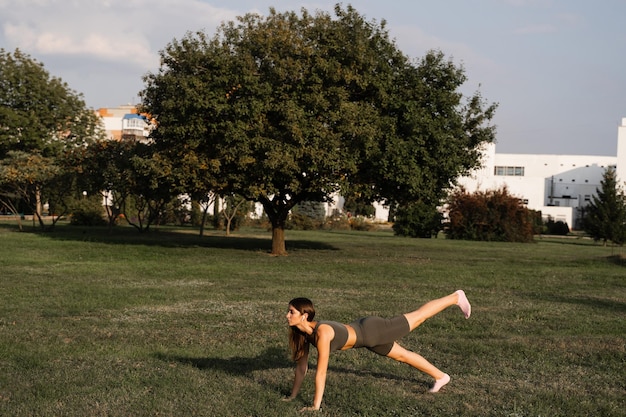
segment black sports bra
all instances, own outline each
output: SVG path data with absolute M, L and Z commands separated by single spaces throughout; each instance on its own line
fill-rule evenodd
M 348 340 L 348 331 L 345 325 L 341 323 L 332 321 L 318 321 L 313 331 L 313 342 L 317 347 L 317 329 L 320 324 L 324 324 L 328 325 L 332 327 L 335 333 L 334 337 L 330 343 L 330 352 L 343 348 Z

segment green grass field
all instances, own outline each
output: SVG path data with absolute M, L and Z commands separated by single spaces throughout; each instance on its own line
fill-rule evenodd
M 424 355 L 453 378 L 441 394 L 426 393 L 433 380 L 407 366 L 360 349 L 332 354 L 322 412 L 318 416 L 626 416 L 626 271 L 624 249 L 605 247 L 580 239 L 540 240 L 534 245 L 397 238 L 389 232 L 287 232 L 288 257 L 269 257 L 270 233 L 260 230 L 245 230 L 227 238 L 217 233 L 200 238 L 195 231 L 164 229 L 143 235 L 121 226 L 113 232 L 60 225 L 53 233 L 18 232 L 14 223 L 0 225 L 0 416 L 296 416 L 300 408 L 313 402 L 315 353 L 301 395 L 292 402 L 279 401 L 290 389 L 293 367 L 288 358 L 285 315 L 288 301 L 298 295 L 315 300 L 319 318 L 347 322 L 364 315 L 391 316 L 412 310 L 429 300 L 463 287 L 474 307 L 471 319 L 466 321 L 457 308 L 448 309 L 400 341 L 402 345 Z

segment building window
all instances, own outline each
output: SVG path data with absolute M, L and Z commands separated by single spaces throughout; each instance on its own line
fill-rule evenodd
M 143 121 L 144 120 L 136 119 L 128 119 L 127 122 L 127 127 L 132 129 L 133 128 L 139 129 L 143 129 L 143 128 L 145 124 Z
M 524 176 L 524 167 L 506 166 L 495 166 L 494 169 L 494 175 L 499 176 Z

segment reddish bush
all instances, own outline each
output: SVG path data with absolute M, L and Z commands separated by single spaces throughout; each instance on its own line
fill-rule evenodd
M 462 188 L 451 195 L 448 202 L 449 216 L 449 222 L 446 229 L 446 237 L 453 239 L 492 241 L 531 242 L 535 233 L 535 221 L 536 213 L 523 205 L 519 198 L 512 196 L 506 187 L 497 190 L 479 191 L 471 194 Z

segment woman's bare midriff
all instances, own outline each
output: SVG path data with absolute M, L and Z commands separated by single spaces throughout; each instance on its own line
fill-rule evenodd
M 346 344 L 340 349 L 342 350 L 346 350 L 350 349 L 355 345 L 357 338 L 355 330 L 351 326 L 347 325 L 344 326 L 347 328 L 348 334 L 348 338 Z

